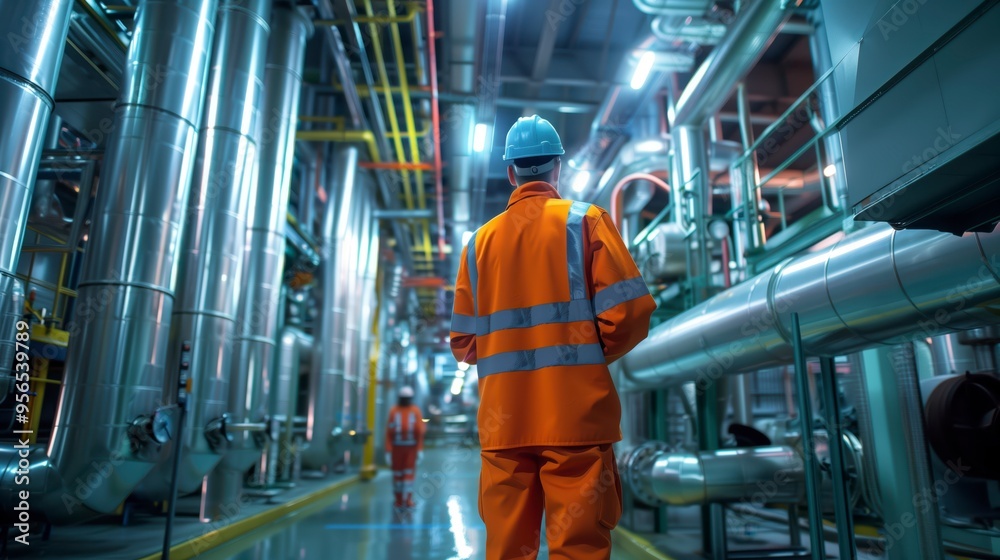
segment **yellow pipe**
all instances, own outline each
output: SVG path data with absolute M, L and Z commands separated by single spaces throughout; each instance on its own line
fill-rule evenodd
M 396 22 L 390 25 L 393 46 L 397 64 L 407 129 L 412 132 L 417 130 L 415 124 L 407 74 L 406 71 L 399 26 Z M 426 208 L 425 186 L 422 171 L 417 169 L 416 180 L 418 191 L 418 205 L 420 209 Z M 420 158 L 418 142 L 416 137 L 412 135 L 409 137 L 410 145 L 411 163 L 420 163 Z M 425 254 L 430 258 L 431 246 L 429 224 L 425 221 L 422 228 Z M 390 17 L 396 16 L 395 6 L 393 2 L 388 2 L 387 6 Z M 366 4 L 370 6 L 370 0 L 366 0 Z
M 372 17 L 361 16 L 354 19 L 355 22 L 361 24 L 383 24 L 381 25 L 404 23 L 412 23 L 416 18 L 418 11 L 411 7 L 407 14 L 400 16 L 370 16 Z M 331 20 L 319 19 L 321 20 L 313 20 L 313 24 L 318 27 L 327 26 L 333 26 L 349 24 L 349 21 L 337 19 Z
M 64 253 L 62 256 L 60 270 L 57 282 L 58 289 L 54 296 L 53 307 L 52 314 L 56 315 L 59 309 L 60 291 L 62 288 L 65 280 L 65 276 L 67 265 L 67 259 L 68 255 Z
M 373 162 L 378 163 L 382 161 L 373 133 L 368 130 L 301 130 L 296 132 L 296 139 L 306 141 L 333 142 L 364 142 L 367 146 L 370 158 Z
M 377 375 L 379 350 L 379 321 L 382 299 L 383 268 L 380 263 L 376 276 L 376 303 L 371 328 L 373 342 L 369 359 L 369 370 L 367 420 L 367 425 L 373 428 L 376 424 L 376 411 Z M 375 465 L 375 442 L 377 435 L 373 433 L 367 440 L 364 448 L 362 466 L 360 473 L 362 480 L 369 480 L 377 474 L 377 469 Z
M 32 383 L 32 389 L 35 394 L 34 398 L 30 400 L 29 413 L 29 439 L 32 444 L 37 443 L 38 428 L 42 414 L 42 406 L 44 401 L 46 384 L 51 381 L 47 379 L 49 363 L 48 359 L 35 357 L 32 361 L 32 366 L 35 373 L 35 377 L 31 377 Z M 52 383 L 60 383 L 53 380 Z
M 343 116 L 316 116 L 300 115 L 297 120 L 304 122 L 313 122 L 332 123 L 337 125 L 341 128 L 345 128 L 345 121 Z
M 389 88 L 388 75 L 382 50 L 378 28 L 376 24 L 369 24 L 369 31 L 372 38 L 372 45 L 380 75 L 380 81 L 384 88 Z M 393 96 L 387 92 L 385 98 L 392 133 L 399 134 L 399 126 Z M 403 169 L 401 173 L 403 181 L 405 195 L 408 209 L 412 209 L 412 195 L 409 171 Z M 396 136 L 393 140 L 397 162 L 405 163 L 403 148 L 400 137 Z M 375 15 L 370 0 L 365 0 L 366 11 L 369 16 Z
M 413 137 L 422 138 L 426 136 L 431 130 L 429 125 L 424 128 L 424 129 L 420 131 L 415 133 L 411 132 L 405 132 L 399 133 L 404 137 Z M 386 135 L 389 137 L 393 137 L 396 135 L 389 133 Z
M 105 18 L 97 13 L 87 0 L 77 0 L 77 4 L 83 8 L 92 18 L 96 20 L 101 27 L 104 28 L 110 38 L 120 47 L 123 52 L 127 50 L 127 46 L 118 35 L 116 31 L 109 25 Z

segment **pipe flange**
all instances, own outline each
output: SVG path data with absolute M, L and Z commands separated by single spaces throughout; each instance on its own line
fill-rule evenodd
M 642 473 L 648 473 L 658 456 L 671 450 L 666 443 L 658 441 L 647 441 L 636 447 L 626 455 L 624 462 L 624 477 L 633 496 L 646 505 L 658 507 L 666 504 L 642 483 Z

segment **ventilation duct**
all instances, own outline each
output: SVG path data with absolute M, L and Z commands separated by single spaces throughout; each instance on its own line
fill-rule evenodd
M 841 355 L 880 344 L 888 344 L 996 323 L 1000 290 L 1000 232 L 959 236 L 924 231 L 898 230 L 877 224 L 846 237 L 826 249 L 797 256 L 661 324 L 622 361 L 628 378 L 646 387 L 664 387 L 690 381 L 705 384 L 726 374 L 740 373 L 792 362 L 790 313 L 799 313 L 804 351 L 810 355 Z
M 0 130 L 4 131 L 0 139 L 0 311 L 9 310 L 14 303 L 17 265 L 32 197 L 32 192 L 46 135 L 46 129 L 53 106 L 53 96 L 62 60 L 73 2 L 69 0 L 43 0 L 34 2 L 4 3 L 5 12 L 0 28 L 0 35 L 11 43 L 0 51 Z M 14 321 L 5 321 L 0 330 L 0 402 L 6 396 L 15 350 Z M 25 28 L 33 28 L 35 33 L 26 33 Z
M 51 496 L 59 515 L 78 515 L 84 507 L 100 513 L 112 513 L 161 456 L 155 441 L 165 434 L 155 426 L 172 418 L 162 404 L 179 242 L 200 124 L 217 5 L 214 0 L 148 1 L 139 6 L 119 101 L 115 108 L 115 127 L 108 140 L 88 248 L 83 261 L 75 309 L 91 309 L 92 314 L 69 326 L 71 338 L 59 408 L 48 452 L 56 472 L 48 478 L 74 484 L 60 496 Z

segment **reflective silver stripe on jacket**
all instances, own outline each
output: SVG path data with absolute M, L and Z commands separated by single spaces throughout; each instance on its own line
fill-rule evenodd
M 649 294 L 646 284 L 642 277 L 637 277 L 630 279 L 617 282 L 606 287 L 596 293 L 594 298 L 593 305 L 596 316 L 618 305 Z
M 570 207 L 566 222 L 567 242 L 567 264 L 569 280 L 569 291 L 571 300 L 587 300 L 586 276 L 584 262 L 583 231 L 583 220 L 590 205 L 582 202 L 573 202 Z
M 473 302 L 474 316 L 478 318 L 478 291 L 477 287 L 478 281 L 478 275 L 476 253 L 475 249 L 478 229 L 470 238 L 467 248 L 467 265 L 470 282 L 471 295 Z
M 592 365 L 605 363 L 605 358 L 601 344 L 591 344 L 550 346 L 536 349 L 505 352 L 478 360 L 478 374 L 481 379 L 492 374 L 519 371 L 528 371 L 557 366 Z
M 451 331 L 466 334 L 477 334 L 477 321 L 476 317 L 453 312 L 452 320 L 450 329 Z

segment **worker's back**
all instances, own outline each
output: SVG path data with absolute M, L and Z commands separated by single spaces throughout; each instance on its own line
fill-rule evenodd
M 475 317 L 475 339 L 481 398 L 479 417 L 480 438 L 483 449 L 546 445 L 579 445 L 614 442 L 619 439 L 620 404 L 606 365 L 607 359 L 595 318 L 594 253 L 606 247 L 601 238 L 602 224 L 607 230 L 607 213 L 592 205 L 559 199 L 553 186 L 540 182 L 524 184 L 516 190 L 506 211 L 481 227 L 470 241 L 465 254 L 472 309 L 462 309 L 462 294 L 456 291 L 456 312 Z M 614 272 L 615 279 L 639 277 L 630 259 L 631 270 Z M 618 236 L 612 225 L 610 234 Z

